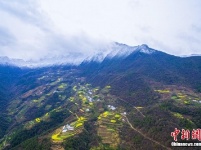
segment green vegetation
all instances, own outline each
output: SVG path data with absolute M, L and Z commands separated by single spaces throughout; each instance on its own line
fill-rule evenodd
M 41 121 L 41 119 L 39 118 L 34 119 L 36 120 L 36 122 L 40 123 Z
M 155 90 L 155 91 L 163 94 L 166 93 L 170 93 L 170 91 L 168 90 Z
M 201 93 L 201 86 L 198 86 L 197 89 L 198 92 Z
M 178 118 L 183 119 L 184 117 L 179 113 L 173 113 L 174 116 Z
M 51 148 L 51 144 L 49 140 L 45 139 L 39 141 L 39 139 L 35 137 L 33 138 L 32 138 L 28 140 L 25 141 L 18 146 L 12 149 L 13 150 L 23 149 L 24 150 L 47 150 Z
M 114 149 L 161 149 L 161 146 L 151 140 L 154 140 L 165 146 L 169 147 L 173 139 L 170 135 L 174 128 L 191 130 L 201 127 L 201 111 L 200 106 L 201 96 L 198 89 L 193 86 L 199 87 L 200 83 L 190 82 L 187 83 L 183 82 L 186 76 L 176 82 L 179 73 L 173 77 L 169 76 L 170 72 L 166 72 L 166 78 L 155 73 L 153 68 L 148 72 L 144 72 L 141 76 L 139 71 L 144 69 L 127 68 L 116 69 L 111 72 L 106 66 L 110 66 L 110 62 L 105 66 L 96 67 L 100 70 L 93 72 L 97 68 L 90 67 L 86 71 L 76 67 L 69 68 L 63 66 L 52 68 L 41 68 L 37 70 L 30 70 L 25 73 L 19 74 L 18 79 L 11 84 L 7 82 L 14 78 L 9 76 L 9 80 L 5 81 L 7 77 L 1 78 L 0 89 L 0 135 L 1 139 L 0 144 L 0 149 L 23 149 L 27 150 L 38 149 L 55 149 L 59 147 L 62 149 Z M 14 94 L 10 95 L 9 90 Z M 150 138 L 142 136 L 145 135 Z

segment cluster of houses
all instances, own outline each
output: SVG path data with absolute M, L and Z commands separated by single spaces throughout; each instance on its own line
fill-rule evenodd
M 66 125 L 64 125 L 62 131 L 64 133 L 68 131 L 73 131 L 74 129 L 74 127 L 73 127 L 68 124 Z
M 192 100 L 195 102 L 197 102 L 201 103 L 201 99 L 200 101 L 196 100 Z
M 87 98 L 89 102 L 93 102 L 93 99 L 89 96 L 87 96 Z
M 88 94 L 92 95 L 92 91 L 90 90 L 89 89 Z
M 114 106 L 110 105 L 108 105 L 108 108 L 112 110 L 116 110 L 116 108 Z

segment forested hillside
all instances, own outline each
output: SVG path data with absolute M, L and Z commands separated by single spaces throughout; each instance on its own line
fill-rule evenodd
M 171 134 L 176 128 L 180 130 L 184 129 L 192 131 L 201 127 L 201 68 L 201 57 L 193 57 L 183 58 L 170 55 L 157 51 L 150 54 L 136 51 L 125 57 L 106 57 L 102 62 L 92 61 L 85 61 L 80 66 L 64 65 L 29 69 L 7 66 L 0 66 L 0 108 L 0 149 L 27 150 L 40 150 L 53 149 L 57 150 L 70 149 L 79 149 L 81 150 L 88 149 L 172 149 L 171 144 L 174 140 Z M 178 137 L 178 141 L 183 142 L 199 142 L 197 139 L 181 140 L 181 133 Z

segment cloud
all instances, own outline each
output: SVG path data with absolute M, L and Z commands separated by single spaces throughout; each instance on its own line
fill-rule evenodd
M 24 0 L 20 2 L 16 1 L 0 1 L 0 14 L 6 21 L 0 23 L 1 27 L 0 28 L 1 37 L 0 42 L 0 47 L 1 55 L 5 55 L 14 58 L 21 58 L 25 60 L 33 59 L 34 60 L 39 60 L 45 57 L 51 58 L 52 57 L 65 56 L 71 60 L 76 58 L 83 59 L 91 55 L 96 54 L 100 47 L 104 47 L 105 41 L 101 39 L 90 38 L 88 35 L 83 32 L 75 35 L 62 34 L 61 31 L 57 30 L 48 18 L 43 11 L 38 11 L 42 8 L 37 7 L 37 9 L 34 8 L 40 4 L 35 1 L 30 0 L 26 1 Z
M 192 30 L 197 33 L 201 33 L 201 26 L 199 25 L 194 25 L 194 23 L 191 27 Z M 201 20 L 200 19 L 200 21 L 201 21 Z
M 59 34 L 53 34 L 43 40 L 48 41 L 46 44 L 46 49 L 48 50 L 46 54 L 50 57 L 57 56 L 73 56 L 73 58 L 78 57 L 82 58 L 83 59 L 90 56 L 95 55 L 101 51 L 102 51 L 106 50 L 104 49 L 109 43 L 110 42 L 101 39 L 97 39 L 91 38 L 85 34 L 83 33 L 78 35 L 72 36 L 67 36 Z
M 38 11 L 42 8 L 34 8 L 40 4 L 35 1 L 30 0 L 26 1 L 24 0 L 20 3 L 15 1 L 10 2 L 1 2 L 0 9 L 7 13 L 4 17 L 7 18 L 8 23 L 2 24 L 9 27 L 10 31 L 17 37 L 14 45 L 10 46 L 11 50 L 7 48 L 5 53 L 10 56 L 16 58 L 22 58 L 26 60 L 31 59 L 40 59 L 44 57 L 56 57 L 60 55 L 66 56 L 81 57 L 82 59 L 91 55 L 93 55 L 99 52 L 99 50 L 104 48 L 104 44 L 105 45 L 109 43 L 105 40 L 97 38 L 93 38 L 89 37 L 86 33 L 82 32 L 78 32 L 77 34 L 63 34 L 59 29 L 54 26 L 48 18 L 48 16 L 44 17 L 45 13 L 42 11 Z M 17 29 L 12 26 L 8 26 L 15 23 Z
M 3 48 L 3 46 L 7 46 L 15 43 L 16 39 L 15 38 L 9 31 L 9 30 L 5 28 L 0 26 L 0 44 Z
M 1 10 L 19 19 L 23 22 L 32 24 L 38 26 L 39 28 L 44 27 L 43 23 L 48 20 L 46 20 L 42 13 L 42 10 L 40 10 L 40 6 L 38 5 L 37 0 L 21 0 L 19 1 L 11 0 L 9 1 L 0 1 L 0 10 Z
M 133 45 L 147 44 L 151 47 L 176 55 L 186 55 L 194 53 L 199 53 L 201 34 L 200 23 L 201 19 L 200 12 L 201 2 L 198 0 L 187 1 L 189 0 L 180 0 L 176 1 L 170 0 L 162 0 L 164 1 L 152 0 L 149 1 L 145 0 L 103 0 L 99 1 L 89 0 L 84 1 L 74 0 L 64 1 L 50 0 L 46 1 L 42 0 L 11 0 L 7 1 L 0 1 L 0 17 L 2 21 L 0 23 L 0 56 L 6 55 L 13 58 L 32 59 L 39 60 L 45 57 L 55 57 L 62 55 L 73 59 L 77 58 L 81 59 L 102 52 L 107 52 L 107 45 L 112 41 Z

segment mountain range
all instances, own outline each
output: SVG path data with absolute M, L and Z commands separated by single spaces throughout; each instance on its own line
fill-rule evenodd
M 0 149 L 30 149 L 55 149 L 59 150 L 68 149 L 78 149 L 82 150 L 87 149 L 172 149 L 171 142 L 175 142 L 171 134 L 176 128 L 182 130 L 191 130 L 201 128 L 201 56 L 183 57 L 174 56 L 151 48 L 144 44 L 140 46 L 128 46 L 124 44 L 114 43 L 106 53 L 99 53 L 84 60 L 80 60 L 73 63 L 64 57 L 60 59 L 53 65 L 52 58 L 47 59 L 40 62 L 26 62 L 22 60 L 12 59 L 5 57 L 0 57 L 0 103 Z M 178 135 L 178 142 L 199 142 L 199 139 L 183 139 Z
M 139 52 L 147 54 L 151 54 L 158 51 L 148 47 L 148 45 L 144 44 L 137 46 L 128 46 L 128 45 L 115 42 L 116 43 L 111 43 L 106 46 L 103 48 L 103 52 L 98 52 L 93 54 L 93 55 L 86 57 L 87 58 L 81 56 L 81 54 L 73 53 L 60 55 L 52 57 L 53 56 L 49 56 L 42 58 L 38 58 L 38 60 L 27 60 L 12 58 L 10 58 L 6 56 L 0 56 L 0 64 L 4 65 L 8 65 L 20 67 L 24 67 L 33 68 L 50 66 L 55 65 L 78 65 L 82 63 L 83 62 L 90 61 L 94 61 L 101 62 L 105 59 L 116 57 L 119 57 L 124 58 L 128 56 L 132 53 L 136 53 Z M 180 56 L 182 57 L 201 56 L 199 55 L 192 55 L 190 56 Z

